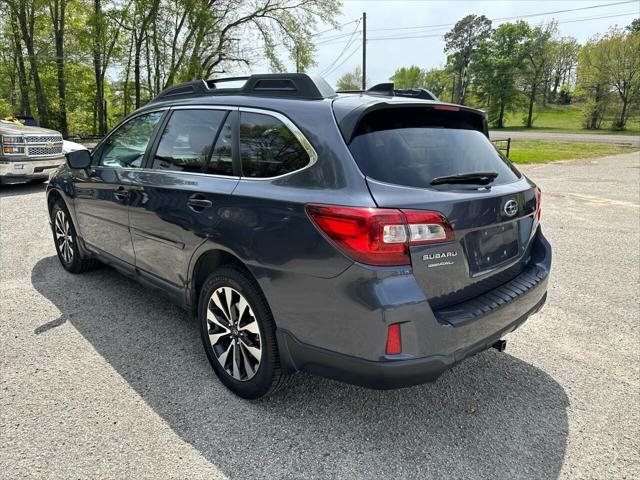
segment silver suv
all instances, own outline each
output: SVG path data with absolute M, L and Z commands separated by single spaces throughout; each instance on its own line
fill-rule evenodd
M 59 132 L 38 127 L 26 126 L 8 121 L 0 120 L 0 183 L 13 183 L 34 180 L 44 180 L 48 178 L 48 173 L 66 161 L 63 152 L 63 138 Z

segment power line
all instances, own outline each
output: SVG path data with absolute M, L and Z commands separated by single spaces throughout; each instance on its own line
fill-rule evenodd
M 321 74 L 321 76 L 325 74 L 328 70 L 332 69 L 335 64 L 339 61 L 342 56 L 351 46 L 356 39 L 359 38 L 354 36 L 358 31 L 360 24 L 360 20 L 358 20 L 356 26 L 347 42 L 342 50 L 333 62 L 329 66 L 325 68 Z
M 369 38 L 370 41 L 391 40 L 413 39 L 420 38 L 434 38 L 444 36 L 440 33 L 436 33 L 432 34 L 416 35 L 393 36 L 389 36 Z M 624 13 L 601 16 L 590 17 L 564 20 L 556 22 L 559 24 L 572 23 L 578 22 L 594 20 L 618 17 L 638 14 L 636 11 L 629 11 Z M 522 18 L 521 16 L 516 18 Z
M 633 3 L 637 3 L 637 0 L 626 0 L 623 1 L 577 8 L 545 12 L 523 15 L 495 18 L 489 20 L 494 21 L 501 21 L 526 18 L 563 13 L 585 10 L 619 5 Z M 450 23 L 448 24 L 427 25 L 408 27 L 396 27 L 373 29 L 369 29 L 369 31 L 387 31 L 408 30 L 431 29 L 446 27 L 455 26 L 455 23 Z
M 358 42 L 355 49 L 341 62 L 341 63 L 337 65 L 330 71 L 323 75 L 329 75 L 331 74 L 337 70 L 360 50 L 361 46 Z
M 315 43 L 317 45 L 334 44 L 338 44 L 343 42 L 341 41 L 335 41 L 337 40 L 351 36 L 351 35 L 350 31 L 346 33 L 327 38 Z
M 332 31 L 339 30 L 340 28 L 353 23 L 358 22 L 361 20 L 359 19 L 355 19 L 353 20 L 348 22 L 326 30 L 319 32 L 313 33 L 312 36 L 319 36 Z

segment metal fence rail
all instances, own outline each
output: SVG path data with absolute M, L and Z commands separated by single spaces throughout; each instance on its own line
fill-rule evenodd
M 492 139 L 491 142 L 493 143 L 497 150 L 504 152 L 505 152 L 505 155 L 508 159 L 510 151 L 511 139 L 509 136 L 509 138 L 503 139 Z

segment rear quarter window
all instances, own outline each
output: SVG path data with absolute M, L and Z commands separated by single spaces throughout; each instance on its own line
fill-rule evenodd
M 399 185 L 432 189 L 431 182 L 434 178 L 474 172 L 494 172 L 498 174 L 492 185 L 515 182 L 521 176 L 510 162 L 499 153 L 483 132 L 479 131 L 467 112 L 438 111 L 428 108 L 396 108 L 371 112 L 362 119 L 355 132 L 349 147 L 358 165 L 364 174 L 373 179 Z M 452 188 L 451 184 L 437 188 Z
M 310 157 L 308 153 L 290 129 L 277 118 L 270 115 L 248 112 L 241 112 L 240 129 L 240 153 L 243 176 L 257 178 L 267 178 L 287 174 L 305 167 L 310 163 Z

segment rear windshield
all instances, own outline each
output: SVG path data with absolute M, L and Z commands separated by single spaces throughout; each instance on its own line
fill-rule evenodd
M 502 156 L 482 132 L 477 130 L 477 115 L 465 112 L 438 111 L 424 108 L 399 108 L 374 111 L 366 115 L 358 126 L 349 147 L 359 167 L 366 176 L 384 182 L 420 188 L 431 187 L 430 183 L 434 178 L 474 172 L 494 172 L 498 174 L 492 185 L 515 182 L 521 176 L 507 159 Z M 456 185 L 442 185 L 438 189 L 457 187 Z

